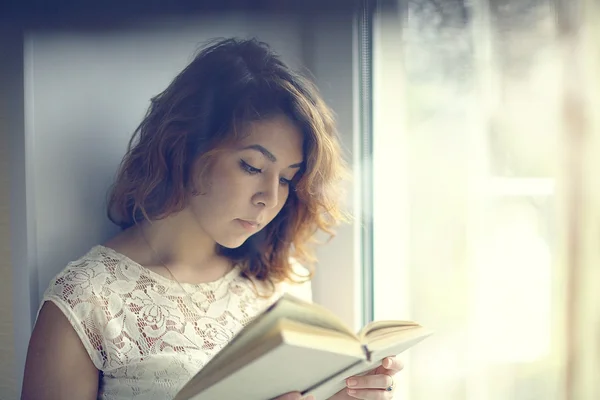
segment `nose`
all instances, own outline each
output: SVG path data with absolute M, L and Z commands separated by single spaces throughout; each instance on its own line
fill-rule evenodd
M 253 196 L 253 204 L 260 206 L 267 208 L 273 208 L 278 205 L 279 187 L 279 178 L 276 179 L 271 179 L 267 184 L 266 182 L 264 187 Z

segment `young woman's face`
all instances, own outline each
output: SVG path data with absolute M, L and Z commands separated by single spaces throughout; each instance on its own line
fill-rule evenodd
M 191 198 L 188 209 L 201 229 L 217 243 L 228 248 L 240 247 L 249 237 L 262 229 L 279 213 L 286 201 L 291 189 L 290 182 L 298 172 L 303 161 L 303 136 L 298 127 L 285 116 L 277 116 L 267 119 L 250 123 L 244 139 L 233 148 L 219 153 L 207 177 L 202 193 Z

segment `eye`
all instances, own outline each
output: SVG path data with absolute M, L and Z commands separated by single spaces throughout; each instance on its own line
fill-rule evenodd
M 286 178 L 280 178 L 280 184 L 283 186 L 291 186 L 292 184 L 292 180 L 284 179 Z
M 243 160 L 240 160 L 240 167 L 246 172 L 251 175 L 254 175 L 262 172 L 262 170 L 258 168 L 256 168 L 252 166 Z

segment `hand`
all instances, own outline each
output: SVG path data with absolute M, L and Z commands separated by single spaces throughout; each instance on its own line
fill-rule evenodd
M 354 376 L 346 379 L 346 383 L 347 387 L 334 395 L 328 400 L 349 400 L 353 399 L 372 400 L 385 400 L 392 399 L 394 393 L 393 386 L 394 384 L 393 377 L 404 368 L 402 364 L 396 357 L 387 357 L 382 360 L 382 364 L 378 367 L 370 371 L 366 375 L 360 376 Z M 390 392 L 385 389 L 389 387 L 393 387 Z
M 292 392 L 285 394 L 278 397 L 273 400 L 315 400 L 313 396 L 311 395 L 308 396 L 303 398 L 301 394 L 298 392 Z

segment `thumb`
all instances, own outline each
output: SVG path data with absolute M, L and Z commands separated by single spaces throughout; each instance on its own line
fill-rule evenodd
M 300 392 L 292 392 L 281 395 L 273 400 L 301 400 L 301 396 Z
M 299 392 L 291 392 L 280 396 L 274 399 L 275 400 L 315 400 L 313 396 L 311 395 L 305 396 L 307 397 L 302 397 L 301 393 Z

